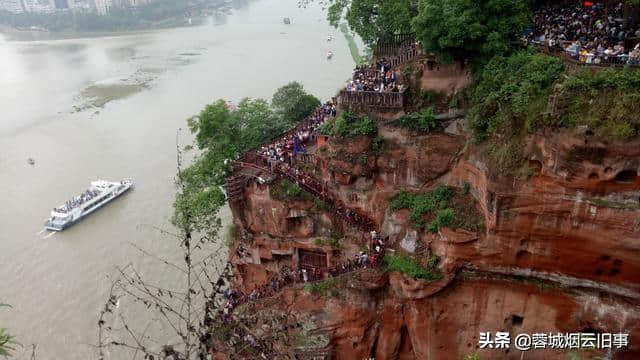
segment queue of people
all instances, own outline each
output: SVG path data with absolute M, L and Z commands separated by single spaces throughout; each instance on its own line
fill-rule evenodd
M 640 65 L 640 46 L 638 41 L 640 37 L 640 28 L 637 24 L 624 29 L 623 24 L 623 2 L 620 1 L 606 8 L 602 3 L 596 3 L 591 6 L 580 4 L 569 6 L 565 4 L 552 3 L 541 6 L 534 12 L 534 29 L 524 36 L 524 41 L 546 46 L 553 49 L 564 50 L 569 57 L 586 64 L 625 64 Z M 633 38 L 635 43 L 629 48 L 625 48 L 625 44 L 629 45 Z
M 347 91 L 388 92 L 401 92 L 404 85 L 398 84 L 398 80 L 388 61 L 384 57 L 371 66 L 360 66 L 355 68 L 352 80 L 350 80 L 347 86 Z
M 315 267 L 301 266 L 295 272 L 286 267 L 278 274 L 274 276 L 268 281 L 260 286 L 256 285 L 250 292 L 246 293 L 233 289 L 228 289 L 223 292 L 224 304 L 223 308 L 219 313 L 220 317 L 226 322 L 230 321 L 233 310 L 239 305 L 273 296 L 286 287 L 300 283 L 308 283 L 322 281 L 329 277 L 335 277 L 361 269 L 372 268 L 378 268 L 381 264 L 386 249 L 383 237 L 375 237 L 372 241 L 372 246 L 373 250 L 371 254 L 361 251 L 349 259 L 328 269 L 322 269 Z
M 310 115 L 308 119 L 297 126 L 297 127 L 270 144 L 263 145 L 257 152 L 259 157 L 266 159 L 271 171 L 274 171 L 278 164 L 286 164 L 290 166 L 298 159 L 306 161 L 308 157 L 307 149 L 311 141 L 315 139 L 317 129 L 329 119 L 337 115 L 337 106 L 331 102 L 327 102 Z

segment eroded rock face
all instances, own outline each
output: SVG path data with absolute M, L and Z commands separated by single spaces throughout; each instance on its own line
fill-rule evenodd
M 592 138 L 587 132 L 565 132 L 532 136 L 528 139 L 525 152 L 532 173 L 528 179 L 490 177 L 490 165 L 479 148 L 466 144 L 465 137 L 445 134 L 422 135 L 382 125 L 378 131 L 385 143 L 385 152 L 379 156 L 371 155 L 371 143 L 364 140 L 331 139 L 327 145 L 330 150 L 319 154 L 315 172 L 332 188 L 332 196 L 368 214 L 399 250 L 401 240 L 411 238 L 414 253 L 419 253 L 418 248 L 439 256 L 444 278 L 428 285 L 394 273 L 387 277 L 350 282 L 345 291 L 347 299 L 308 299 L 308 294 L 301 293 L 289 305 L 297 310 L 318 312 L 321 324 L 332 329 L 332 343 L 340 359 L 360 359 L 375 355 L 375 359 L 459 359 L 478 350 L 483 359 L 520 359 L 520 352 L 477 349 L 479 331 L 509 331 L 513 333 L 602 331 L 631 333 L 631 347 L 626 353 L 613 352 L 611 358 L 640 359 L 640 324 L 639 320 L 640 277 L 640 143 L 605 143 Z M 236 222 L 256 235 L 251 264 L 242 264 L 248 269 L 240 281 L 259 282 L 284 263 L 293 265 L 294 261 L 273 253 L 283 253 L 300 244 L 314 249 L 313 238 L 328 234 L 335 225 L 327 215 L 312 211 L 313 202 L 281 202 L 270 198 L 268 187 L 252 184 L 247 189 L 247 205 L 233 211 Z M 484 230 L 476 232 L 445 228 L 434 234 L 412 230 L 407 210 L 392 212 L 388 209 L 389 199 L 400 191 L 426 192 L 439 183 L 459 187 L 468 182 L 476 207 L 484 219 Z M 345 229 L 348 244 L 331 255 L 337 261 L 351 257 L 366 243 L 361 234 Z M 567 359 L 567 352 L 539 350 L 525 354 L 527 359 Z M 453 278 L 461 267 L 495 275 L 470 279 Z M 512 279 L 550 280 L 553 287 L 542 290 L 537 286 Z M 307 212 L 303 219 L 290 220 L 291 210 Z M 355 165 L 347 158 L 360 159 L 365 152 L 369 156 Z M 343 157 L 328 156 L 340 147 Z
M 513 343 L 508 351 L 504 349 L 479 349 L 479 332 L 509 332 L 512 341 L 517 334 L 589 332 L 629 332 L 631 347 L 626 353 L 612 352 L 612 358 L 621 358 L 640 355 L 640 348 L 633 340 L 638 338 L 640 314 L 637 308 L 626 303 L 603 299 L 596 294 L 563 290 L 488 276 L 474 277 L 456 280 L 445 289 L 430 296 L 415 300 L 395 297 L 392 291 L 374 302 L 371 296 L 363 296 L 361 291 L 352 294 L 352 290 L 343 290 L 344 299 L 315 297 L 313 302 L 300 298 L 300 305 L 308 311 L 314 311 L 324 327 L 334 329 L 332 340 L 338 359 L 362 359 L 374 355 L 376 359 L 462 359 L 466 354 L 477 353 L 484 359 L 521 359 L 521 352 L 516 350 Z M 569 350 L 547 350 L 527 351 L 526 359 L 567 359 Z M 590 351 L 592 355 L 604 356 L 604 351 Z

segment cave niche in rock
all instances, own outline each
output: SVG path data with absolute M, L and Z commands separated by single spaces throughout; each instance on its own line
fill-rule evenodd
M 622 183 L 626 183 L 635 181 L 638 175 L 636 170 L 632 170 L 628 169 L 626 170 L 621 171 L 615 176 L 614 181 L 617 182 Z

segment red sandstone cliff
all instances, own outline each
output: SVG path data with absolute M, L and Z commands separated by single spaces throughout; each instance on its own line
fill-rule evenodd
M 349 280 L 338 298 L 323 298 L 299 289 L 281 293 L 283 307 L 316 314 L 319 327 L 329 329 L 336 359 L 362 359 L 373 355 L 377 359 L 458 359 L 477 351 L 483 359 L 566 359 L 568 351 L 538 350 L 528 352 L 478 349 L 478 334 L 483 331 L 507 331 L 513 333 L 596 332 L 630 332 L 630 346 L 626 351 L 579 352 L 583 359 L 599 356 L 616 359 L 639 359 L 640 351 L 640 143 L 607 143 L 584 131 L 574 130 L 529 136 L 524 151 L 531 171 L 524 178 L 494 176 L 481 148 L 469 144 L 463 131 L 421 134 L 379 122 L 378 136 L 384 140 L 385 151 L 376 155 L 370 138 L 330 139 L 318 152 L 312 172 L 331 186 L 331 196 L 370 216 L 398 251 L 422 251 L 440 256 L 443 278 L 431 283 L 410 279 L 398 273 L 379 275 L 366 271 Z M 311 250 L 325 254 L 328 267 L 350 257 L 367 244 L 364 236 L 317 207 L 311 199 L 279 201 L 269 196 L 276 179 L 263 184 L 251 179 L 245 188 L 245 203 L 233 206 L 234 222 L 246 235 L 232 247 L 232 261 L 236 266 L 239 284 L 249 290 L 284 266 L 295 267 L 302 251 Z M 407 210 L 389 211 L 389 199 L 401 191 L 427 192 L 441 182 L 458 188 L 468 182 L 475 202 L 469 204 L 483 219 L 482 231 L 442 229 L 436 234 L 411 229 Z M 346 238 L 339 249 L 324 244 L 337 228 Z M 414 249 L 401 248 L 403 239 L 417 242 Z

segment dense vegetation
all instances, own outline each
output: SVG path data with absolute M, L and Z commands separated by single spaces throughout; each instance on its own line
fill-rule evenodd
M 550 110 L 552 117 L 544 125 L 557 125 L 567 127 L 586 125 L 592 130 L 603 136 L 626 139 L 640 135 L 640 70 L 627 68 L 623 70 L 615 69 L 608 69 L 597 72 L 593 72 L 585 69 L 567 77 L 558 88 L 557 94 Z
M 463 0 L 420 0 L 419 11 L 413 22 L 413 28 L 425 52 L 435 54 L 443 61 L 472 58 L 475 62 L 487 60 L 494 56 L 508 53 L 511 48 L 510 42 L 518 37 L 528 23 L 531 13 L 528 2 L 520 0 L 491 0 L 485 1 Z
M 377 128 L 375 123 L 370 117 L 356 115 L 347 111 L 343 111 L 340 115 L 323 125 L 319 130 L 321 134 L 330 136 L 343 137 L 370 136 L 377 134 Z
M 274 111 L 281 119 L 287 119 L 292 125 L 305 119 L 316 109 L 321 105 L 320 101 L 315 96 L 305 93 L 303 86 L 297 82 L 291 82 L 276 91 L 272 98 L 271 104 Z
M 327 9 L 329 22 L 334 26 L 338 27 L 343 17 L 345 17 L 350 28 L 360 35 L 360 36 L 367 45 L 373 46 L 379 38 L 383 38 L 391 34 L 402 33 L 408 33 L 412 31 L 411 20 L 417 13 L 417 2 L 414 0 L 330 0 L 330 5 Z M 302 0 L 302 2 L 308 2 L 311 0 Z
M 408 192 L 401 192 L 392 198 L 389 204 L 390 211 L 396 211 L 402 209 L 408 209 L 410 212 L 410 217 L 411 225 L 417 229 L 423 229 L 426 227 L 428 231 L 436 233 L 441 227 L 457 228 L 459 227 L 471 230 L 478 230 L 481 226 L 481 222 L 473 205 L 474 201 L 466 187 L 459 191 L 445 185 L 438 185 L 433 191 L 423 194 L 416 194 Z
M 437 256 L 432 256 L 428 259 L 426 268 L 420 265 L 420 263 L 406 256 L 400 255 L 386 255 L 384 258 L 384 264 L 387 271 L 392 272 L 400 272 L 415 279 L 419 279 L 431 281 L 441 278 L 441 275 L 437 268 L 439 260 Z
M 330 278 L 323 281 L 318 282 L 306 285 L 305 286 L 305 290 L 310 292 L 313 294 L 319 294 L 326 298 L 329 294 L 333 297 L 337 297 L 339 295 L 337 287 L 338 287 L 338 280 L 335 278 Z
M 482 141 L 492 136 L 511 136 L 519 134 L 522 127 L 532 130 L 537 129 L 540 124 L 542 114 L 546 108 L 553 84 L 563 73 L 565 68 L 561 59 L 528 51 L 522 51 L 508 57 L 496 56 L 475 75 L 475 82 L 470 91 L 471 105 L 468 118 L 477 140 Z
M 640 70 L 628 68 L 622 69 L 583 69 L 569 74 L 561 59 L 527 50 L 523 50 L 506 57 L 496 56 L 475 74 L 474 82 L 469 92 L 470 107 L 467 119 L 477 143 L 486 142 L 491 165 L 496 175 L 509 175 L 525 177 L 530 173 L 524 160 L 522 141 L 526 135 L 539 131 L 544 128 L 573 128 L 577 126 L 586 126 L 597 135 L 619 139 L 627 139 L 637 136 L 640 131 Z
M 93 32 L 104 32 L 146 29 L 161 26 L 174 26 L 186 23 L 186 17 L 197 15 L 193 13 L 209 7 L 214 7 L 224 4 L 218 0 L 196 0 L 192 1 L 180 0 L 156 0 L 150 3 L 142 4 L 135 9 L 113 7 L 107 16 L 102 16 L 94 12 L 82 12 L 61 11 L 50 14 L 36 13 L 27 13 L 15 14 L 5 11 L 0 11 L 0 24 L 21 28 L 28 28 L 34 26 L 41 27 L 53 32 L 66 31 Z
M 244 99 L 233 109 L 229 109 L 224 99 L 207 106 L 196 116 L 188 120 L 189 129 L 195 134 L 196 145 L 201 151 L 190 166 L 180 171 L 179 175 L 184 188 L 176 197 L 173 223 L 181 227 L 193 223 L 198 224 L 195 230 L 215 232 L 220 226 L 216 213 L 226 200 L 221 188 L 231 168 L 231 161 L 248 150 L 258 146 L 294 126 L 300 118 L 306 117 L 309 107 L 306 112 L 295 107 L 282 107 L 278 98 L 274 97 L 275 110 L 264 99 Z M 287 91 L 289 101 L 296 99 L 303 99 L 298 102 L 292 101 L 304 108 L 309 101 L 309 96 L 302 87 L 290 84 L 276 92 Z M 296 119 L 287 118 L 288 114 L 297 114 Z M 314 103 L 320 102 L 314 98 Z M 189 215 L 190 219 L 184 217 Z
M 332 25 L 339 26 L 341 19 L 345 18 L 350 28 L 361 36 L 367 45 L 374 45 L 378 39 L 391 35 L 415 32 L 425 51 L 435 54 L 445 61 L 461 59 L 487 60 L 494 55 L 508 53 L 511 48 L 510 41 L 515 40 L 529 22 L 531 15 L 530 2 L 518 0 L 494 0 L 484 1 L 462 0 L 329 0 L 330 5 L 327 10 L 328 18 Z M 300 0 L 304 3 L 312 0 Z
M 405 115 L 397 120 L 398 125 L 408 128 L 412 130 L 424 132 L 431 132 L 441 130 L 442 126 L 441 122 L 436 118 L 433 109 L 430 107 L 415 113 L 410 113 Z
M 270 187 L 270 196 L 275 199 L 280 200 L 310 200 L 314 198 L 313 195 L 304 190 L 297 185 L 286 179 L 282 179 L 275 185 Z

